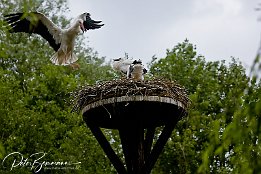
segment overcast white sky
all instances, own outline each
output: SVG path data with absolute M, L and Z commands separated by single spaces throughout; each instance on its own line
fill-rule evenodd
M 197 46 L 197 52 L 205 57 L 207 61 L 218 60 L 230 60 L 231 56 L 238 58 L 247 69 L 251 65 L 259 47 L 260 37 L 260 26 L 261 22 L 257 20 L 260 15 L 255 9 L 260 1 L 258 0 L 186 0 L 182 1 L 178 0 L 134 0 L 128 1 L 116 0 L 112 1 L 104 0 L 68 0 L 72 16 L 74 17 L 83 12 L 87 12 L 91 13 L 91 17 L 96 20 L 102 20 L 105 25 L 101 29 L 89 31 L 83 35 L 88 38 L 88 45 L 98 52 L 100 56 L 105 56 L 107 60 L 124 56 L 125 51 L 131 57 L 144 60 L 145 63 L 149 62 L 154 54 L 159 58 L 165 57 L 166 53 L 166 49 L 171 49 L 178 43 L 183 42 L 187 37 L 191 43 Z

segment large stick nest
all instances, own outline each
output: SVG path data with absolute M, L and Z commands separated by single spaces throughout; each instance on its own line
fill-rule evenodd
M 137 95 L 148 96 L 153 96 L 168 97 L 180 101 L 184 105 L 186 110 L 187 110 L 191 102 L 187 96 L 185 88 L 175 82 L 167 80 L 154 80 L 136 81 L 128 79 L 116 79 L 118 80 L 113 80 L 100 83 L 92 86 L 90 85 L 84 86 L 80 89 L 72 94 L 73 100 L 74 105 L 73 110 L 78 112 L 82 110 L 87 105 L 99 100 L 106 99 L 114 97 L 129 96 Z

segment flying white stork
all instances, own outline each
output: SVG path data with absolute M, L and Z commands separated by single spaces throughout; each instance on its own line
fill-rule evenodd
M 20 32 L 31 33 L 29 34 L 35 33 L 40 35 L 49 42 L 50 46 L 57 52 L 49 59 L 56 65 L 68 65 L 78 60 L 75 54 L 73 53 L 75 40 L 77 35 L 82 31 L 83 33 L 88 30 L 93 29 L 97 29 L 103 26 L 105 24 L 100 24 L 101 21 L 92 20 L 89 13 L 84 13 L 78 16 L 70 26 L 69 28 L 63 29 L 60 28 L 56 25 L 49 19 L 43 14 L 38 12 L 32 12 L 28 13 L 21 13 L 9 14 L 4 16 L 4 20 L 10 25 L 9 32 Z
M 131 78 L 138 81 L 143 81 L 144 79 L 144 74 L 148 73 L 147 72 L 147 71 L 142 64 L 142 61 L 140 60 L 137 61 L 136 59 L 131 65 L 129 68 L 129 74 L 128 78 Z

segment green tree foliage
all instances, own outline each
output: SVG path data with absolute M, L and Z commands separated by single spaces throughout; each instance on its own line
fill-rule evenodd
M 19 152 L 31 160 L 30 155 L 40 152 L 45 152 L 44 161 L 82 162 L 72 167 L 77 167 L 77 170 L 70 169 L 64 170 L 52 170 L 52 172 L 59 173 L 109 173 L 113 170 L 110 163 L 89 130 L 85 125 L 80 114 L 70 112 L 72 108 L 68 104 L 69 93 L 75 90 L 82 85 L 95 83 L 99 80 L 109 79 L 113 77 L 110 66 L 104 62 L 104 58 L 99 58 L 97 53 L 84 45 L 82 37 L 78 39 L 76 45 L 76 51 L 79 58 L 80 70 L 75 70 L 68 66 L 55 66 L 48 59 L 55 53 L 44 39 L 36 35 L 29 35 L 25 33 L 8 33 L 3 21 L 1 19 L 0 44 L 0 136 L 0 159 L 13 152 Z M 67 11 L 66 0 L 54 1 L 44 0 L 18 1 L 11 1 L 1 0 L 0 7 L 0 14 L 7 14 L 17 12 L 39 11 L 47 15 L 60 27 L 65 27 L 69 22 L 63 14 Z M 2 166 L 0 164 L 0 173 L 10 171 L 10 167 L 14 159 L 9 157 Z M 31 167 L 22 166 L 13 169 L 13 173 L 31 173 Z M 41 170 L 47 172 L 47 168 Z
M 82 162 L 76 165 L 77 169 L 55 170 L 42 169 L 43 172 L 62 173 L 115 173 L 114 169 L 88 128 L 87 129 L 80 114 L 71 113 L 71 108 L 68 104 L 69 93 L 83 85 L 96 83 L 100 81 L 114 78 L 114 74 L 111 69 L 97 53 L 83 44 L 83 37 L 78 37 L 76 45 L 76 52 L 79 58 L 80 69 L 75 70 L 67 66 L 55 66 L 48 60 L 54 52 L 47 42 L 39 36 L 22 33 L 9 34 L 2 20 L 0 20 L 0 147 L 0 159 L 13 152 L 19 152 L 29 159 L 30 155 L 39 152 L 46 152 L 45 161 Z M 154 59 L 150 65 L 150 72 L 152 76 L 174 80 L 186 87 L 193 104 L 187 116 L 178 123 L 169 140 L 152 173 L 260 173 L 261 169 L 260 130 L 261 121 L 260 117 L 261 109 L 261 84 L 257 77 L 260 70 L 260 55 L 258 55 L 252 69 L 254 75 L 250 78 L 246 75 L 246 71 L 241 64 L 233 57 L 229 63 L 223 61 L 207 62 L 203 56 L 197 54 L 196 47 L 186 40 L 167 52 L 166 57 L 158 60 Z M 30 0 L 18 1 L 0 0 L 0 14 L 6 14 L 16 12 L 40 11 L 47 15 L 59 26 L 64 27 L 70 22 L 64 15 L 68 10 L 65 0 L 54 1 L 48 0 Z M 123 157 L 116 131 L 103 130 L 118 155 Z M 14 159 L 9 157 L 4 166 L 0 163 L 0 173 L 9 172 Z M 31 167 L 18 167 L 13 169 L 11 173 L 32 173 Z
M 179 44 L 171 50 L 167 50 L 167 57 L 158 60 L 154 59 L 150 65 L 150 70 L 153 75 L 157 77 L 164 77 L 176 81 L 185 86 L 193 103 L 188 116 L 179 122 L 164 150 L 154 170 L 155 173 L 246 173 L 260 171 L 260 151 L 259 138 L 260 134 L 259 130 L 260 126 L 258 114 L 260 116 L 260 83 L 251 81 L 241 63 L 232 58 L 231 62 L 227 64 L 223 61 L 207 62 L 202 55 L 197 55 L 195 46 L 194 46 L 186 40 Z

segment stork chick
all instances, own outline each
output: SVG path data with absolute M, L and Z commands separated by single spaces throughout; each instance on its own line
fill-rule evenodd
M 130 59 L 123 58 L 119 58 L 117 59 L 113 59 L 112 68 L 116 71 L 120 72 L 126 75 L 128 79 L 130 67 L 131 65 L 134 61 Z
M 144 74 L 148 73 L 147 72 L 147 71 L 142 64 L 141 60 L 135 60 L 132 64 L 129 69 L 129 75 L 128 77 L 133 79 L 134 80 L 139 81 L 143 81 L 144 79 Z

